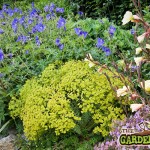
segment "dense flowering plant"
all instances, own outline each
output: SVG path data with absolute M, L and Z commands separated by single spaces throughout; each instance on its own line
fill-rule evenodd
M 83 134 L 81 128 L 84 124 L 88 125 L 84 127 L 89 132 L 100 133 L 103 137 L 107 136 L 110 130 L 112 119 L 124 119 L 123 108 L 121 107 L 127 106 L 128 102 L 124 102 L 122 98 L 123 104 L 121 105 L 114 94 L 104 73 L 108 74 L 113 85 L 118 87 L 123 85 L 114 74 L 109 70 L 105 69 L 100 74 L 88 66 L 87 62 L 77 61 L 69 61 L 63 65 L 59 68 L 53 64 L 50 64 L 42 73 L 39 78 L 35 78 L 28 80 L 21 90 L 19 97 L 13 97 L 9 105 L 9 109 L 12 117 L 14 118 L 19 117 L 23 122 L 25 135 L 31 140 L 35 140 L 46 131 L 53 129 L 57 135 L 68 133 L 68 132 L 74 130 L 77 126 L 79 131 L 77 133 Z M 85 113 L 89 113 L 92 115 L 86 119 L 88 119 L 88 123 L 82 122 L 82 115 L 87 114 Z

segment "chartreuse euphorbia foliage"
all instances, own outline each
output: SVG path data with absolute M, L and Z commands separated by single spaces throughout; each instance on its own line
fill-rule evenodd
M 34 140 L 45 131 L 50 129 L 54 129 L 56 135 L 67 132 L 74 128 L 81 120 L 82 114 L 87 112 L 91 114 L 94 124 L 93 130 L 95 133 L 100 132 L 104 136 L 108 135 L 111 125 L 112 119 L 122 119 L 124 116 L 119 102 L 116 98 L 105 75 L 102 73 L 94 72 L 93 68 L 89 68 L 88 63 L 80 61 L 69 61 L 60 67 L 50 64 L 43 72 L 41 76 L 27 81 L 21 90 L 19 98 L 13 97 L 9 104 L 9 108 L 12 118 L 20 117 L 23 122 L 25 134 L 29 140 Z M 113 85 L 118 87 L 122 87 L 123 85 L 119 79 L 114 77 L 114 75 L 109 70 L 104 70 L 110 78 Z

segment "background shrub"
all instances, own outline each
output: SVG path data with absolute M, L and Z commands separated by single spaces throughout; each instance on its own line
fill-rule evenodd
M 57 135 L 60 135 L 71 132 L 77 133 L 79 135 L 84 137 L 84 133 L 87 136 L 91 134 L 94 130 L 94 133 L 101 133 L 103 137 L 107 136 L 109 132 L 111 125 L 112 119 L 122 119 L 124 116 L 122 106 L 118 100 L 117 101 L 114 93 L 110 87 L 108 80 L 104 74 L 99 74 L 89 67 L 87 63 L 79 61 L 69 61 L 59 68 L 56 64 L 56 66 L 51 64 L 43 71 L 41 76 L 28 80 L 20 91 L 19 97 L 13 97 L 9 105 L 9 109 L 12 117 L 14 118 L 19 117 L 23 121 L 24 131 L 27 138 L 31 140 L 35 140 L 48 130 Z M 114 74 L 107 70 L 104 70 L 109 76 L 113 85 L 117 87 L 121 87 L 123 86 L 120 80 L 114 77 Z M 128 102 L 123 102 L 123 105 L 127 105 Z
M 132 0 L 90 0 L 92 1 L 84 0 L 70 0 L 70 5 L 71 3 L 76 13 L 76 9 L 77 10 L 83 11 L 86 15 L 88 17 L 95 18 L 95 19 L 99 18 L 103 18 L 105 17 L 109 18 L 110 21 L 114 21 L 117 25 L 121 25 L 121 21 L 125 12 L 129 10 L 133 12 L 136 11 L 136 10 L 133 4 Z M 145 3 L 140 3 L 142 4 L 142 8 L 144 8 L 149 5 L 148 0 L 147 0 L 143 2 Z

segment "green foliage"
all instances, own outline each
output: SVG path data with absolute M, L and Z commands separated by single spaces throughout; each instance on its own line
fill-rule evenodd
M 36 140 L 40 136 L 47 130 L 55 131 L 55 135 L 61 135 L 70 131 L 78 134 L 85 137 L 90 133 L 87 132 L 101 133 L 104 137 L 108 135 L 111 125 L 112 119 L 121 119 L 124 117 L 122 109 L 120 103 L 116 98 L 104 74 L 99 74 L 92 69 L 91 70 L 85 62 L 77 61 L 69 61 L 59 68 L 53 64 L 51 64 L 44 70 L 39 78 L 35 78 L 28 80 L 21 90 L 18 98 L 13 97 L 9 105 L 9 109 L 12 117 L 14 118 L 19 117 L 23 121 L 24 131 L 27 138 L 31 140 Z M 119 79 L 114 78 L 114 74 L 107 70 L 105 71 L 109 76 L 113 85 L 119 87 L 123 86 Z

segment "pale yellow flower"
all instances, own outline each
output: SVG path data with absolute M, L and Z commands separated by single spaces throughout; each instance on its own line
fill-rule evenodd
M 148 44 L 146 44 L 146 48 L 149 49 L 150 49 L 150 45 Z
M 133 16 L 132 12 L 128 11 L 127 11 L 124 16 L 123 21 L 122 19 L 123 25 L 124 25 L 130 21 L 133 20 Z
M 141 62 L 143 59 L 143 57 L 135 57 L 134 60 L 137 66 L 139 66 Z
M 137 37 L 137 39 L 139 43 L 143 42 L 146 34 L 147 33 L 143 33 L 143 34 Z
M 150 80 L 146 80 L 144 83 L 144 85 L 143 84 L 143 82 L 141 82 L 142 87 L 143 87 L 143 89 L 145 84 L 145 90 L 147 94 L 150 94 Z
M 123 86 L 123 88 L 117 90 L 117 97 L 124 96 L 127 94 L 128 94 L 130 87 L 129 89 L 129 85 L 128 88 L 125 86 Z
M 142 53 L 142 48 L 141 47 L 137 47 L 139 48 L 136 48 L 136 55 L 138 55 L 141 51 Z
M 91 61 L 89 59 L 85 58 L 84 61 L 87 61 L 89 64 L 90 69 L 92 67 L 96 65 Z
M 132 110 L 132 112 L 139 110 L 142 106 L 143 108 L 143 104 L 131 104 L 130 107 Z

